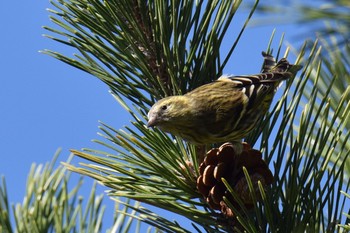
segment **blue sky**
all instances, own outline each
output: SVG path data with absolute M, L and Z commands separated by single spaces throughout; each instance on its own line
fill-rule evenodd
M 41 50 L 49 48 L 63 52 L 68 51 L 66 47 L 42 36 L 46 31 L 42 29 L 42 25 L 51 25 L 46 8 L 50 7 L 49 1 L 3 1 L 1 9 L 0 20 L 1 24 L 0 51 L 1 76 L 0 93 L 0 148 L 0 175 L 5 175 L 10 203 L 22 202 L 24 196 L 27 176 L 33 163 L 45 163 L 50 161 L 58 148 L 63 148 L 58 161 L 65 161 L 69 155 L 69 149 L 88 147 L 96 148 L 96 144 L 90 141 L 97 137 L 98 121 L 101 120 L 118 127 L 129 123 L 129 117 L 117 104 L 104 84 L 91 76 L 39 52 Z M 85 196 L 88 197 L 91 182 L 85 178 Z M 113 205 L 109 206 L 110 214 L 113 210 Z M 103 191 L 102 187 L 99 191 Z
M 120 128 L 124 125 L 128 125 L 131 118 L 118 104 L 108 92 L 108 88 L 96 78 L 37 51 L 47 49 L 61 52 L 68 55 L 72 53 L 65 46 L 41 36 L 47 32 L 41 27 L 45 25 L 51 26 L 46 9 L 51 7 L 48 1 L 3 1 L 1 9 L 0 20 L 1 24 L 0 51 L 1 76 L 0 95 L 0 144 L 1 148 L 0 157 L 0 174 L 6 177 L 8 191 L 11 203 L 22 202 L 24 194 L 27 176 L 32 163 L 44 163 L 50 161 L 58 147 L 63 149 L 59 161 L 65 161 L 69 155 L 69 149 L 92 148 L 99 148 L 90 140 L 98 138 L 98 121 L 100 120 L 116 128 Z M 261 51 L 265 49 L 269 40 L 273 27 L 248 28 L 241 40 L 225 72 L 231 74 L 246 74 L 259 72 L 262 62 Z M 291 26 L 277 25 L 277 40 L 282 32 L 291 33 Z M 233 22 L 242 25 L 244 20 L 243 16 L 238 16 Z M 110 210 L 114 207 L 110 205 Z

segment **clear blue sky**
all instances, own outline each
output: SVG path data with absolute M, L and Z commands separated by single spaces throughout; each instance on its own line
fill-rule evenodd
M 108 87 L 95 78 L 37 51 L 47 49 L 66 53 L 72 53 L 65 46 L 41 36 L 47 32 L 40 27 L 44 25 L 51 25 L 46 8 L 51 7 L 48 1 L 3 1 L 0 11 L 1 32 L 0 45 L 1 82 L 0 87 L 0 174 L 5 175 L 11 204 L 12 203 L 22 202 L 24 194 L 27 176 L 32 163 L 44 163 L 51 160 L 56 150 L 62 148 L 60 161 L 65 161 L 69 155 L 69 149 L 92 148 L 97 148 L 96 144 L 90 140 L 98 138 L 98 121 L 100 120 L 116 128 L 120 128 L 130 123 L 131 117 L 122 109 L 108 92 Z M 245 74 L 259 72 L 262 63 L 261 51 L 266 48 L 273 26 L 260 28 L 248 28 L 237 48 L 225 72 L 231 74 Z M 277 25 L 277 38 L 284 32 L 295 35 L 291 28 L 283 25 Z M 238 29 L 243 22 L 243 18 L 239 16 L 234 21 Z M 108 205 L 111 210 L 113 205 Z

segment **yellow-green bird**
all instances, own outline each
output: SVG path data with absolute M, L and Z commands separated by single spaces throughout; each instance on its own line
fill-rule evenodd
M 281 82 L 294 76 L 301 67 L 291 65 L 286 59 L 282 59 L 268 72 L 254 75 L 234 76 L 222 76 L 216 81 L 201 86 L 184 95 L 178 96 L 171 96 L 161 99 L 153 105 L 148 114 L 148 127 L 157 127 L 163 131 L 182 137 L 186 141 L 199 145 L 226 142 L 234 142 L 241 141 L 256 125 L 259 120 L 264 116 L 268 109 L 275 93 Z

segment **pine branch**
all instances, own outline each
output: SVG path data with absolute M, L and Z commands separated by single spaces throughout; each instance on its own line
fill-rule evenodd
M 259 144 L 267 162 L 273 167 L 275 182 L 266 190 L 258 183 L 262 200 L 258 203 L 248 174 L 246 176 L 252 198 L 255 202 L 253 210 L 246 209 L 243 203 L 238 210 L 232 203 L 225 203 L 236 212 L 234 220 L 237 225 L 232 226 L 232 221 L 210 207 L 196 188 L 199 163 L 196 148 L 156 129 L 150 131 L 143 122 L 149 107 L 155 100 L 167 95 L 182 94 L 196 87 L 214 80 L 219 76 L 236 45 L 241 33 L 226 56 L 219 53 L 221 43 L 240 2 L 236 1 L 208 1 L 205 6 L 204 1 L 132 1 L 113 1 L 103 2 L 95 0 L 70 2 L 61 0 L 53 3 L 59 11 L 52 11 L 52 19 L 61 29 L 46 28 L 57 35 L 51 38 L 76 48 L 79 52 L 76 60 L 51 51 L 45 52 L 95 76 L 107 84 L 116 99 L 133 117 L 133 126 L 118 130 L 106 124 L 101 126 L 103 140 L 95 141 L 105 146 L 108 152 L 86 149 L 82 151 L 72 150 L 74 154 L 90 162 L 76 166 L 65 164 L 70 170 L 91 177 L 108 188 L 111 197 L 128 197 L 186 217 L 198 231 L 217 232 L 229 232 L 233 229 L 254 232 L 283 231 L 287 232 L 291 230 L 316 232 L 336 229 L 335 222 L 343 220 L 341 214 L 345 205 L 340 192 L 349 188 L 344 182 L 344 166 L 349 154 L 345 144 L 350 132 L 343 131 L 346 117 L 350 112 L 347 101 L 349 92 L 345 91 L 339 100 L 339 108 L 331 109 L 334 81 L 334 76 L 322 95 L 315 84 L 310 90 L 309 98 L 305 99 L 301 93 L 306 92 L 313 73 L 317 84 L 321 73 L 320 50 L 316 42 L 307 56 L 303 46 L 296 63 L 303 61 L 304 69 L 300 77 L 288 82 L 280 99 L 271 109 L 270 113 L 247 139 L 252 144 Z M 170 221 L 146 209 L 134 207 L 141 217 L 135 217 L 167 232 L 188 232 L 189 230 L 174 221 Z M 236 202 L 241 203 L 233 189 L 226 185 Z M 280 55 L 282 41 L 277 51 Z M 127 104 L 125 99 L 131 100 L 131 104 Z
M 278 22 L 282 23 L 300 25 L 311 27 L 313 30 L 302 33 L 306 35 L 299 35 L 299 38 L 314 37 L 314 32 L 317 32 L 317 37 L 331 41 L 335 38 L 337 38 L 337 47 L 345 46 L 349 43 L 350 27 L 350 18 L 348 13 L 350 9 L 349 1 L 343 0 L 335 0 L 331 2 L 322 0 L 318 0 L 318 5 L 310 4 L 309 2 L 295 1 L 282 2 L 276 1 L 267 2 L 262 2 L 257 9 L 257 12 L 266 13 L 251 23 L 258 25 L 265 25 Z
M 350 32 L 349 28 L 350 22 L 350 18 L 348 12 L 350 7 L 347 1 L 338 0 L 330 2 L 324 1 L 319 1 L 320 5 L 316 7 L 305 2 L 293 1 L 282 5 L 275 1 L 275 4 L 268 5 L 264 3 L 260 4 L 257 8 L 258 11 L 268 13 L 275 12 L 274 17 L 269 14 L 261 17 L 251 23 L 258 25 L 270 24 L 272 22 L 284 22 L 296 24 L 303 24 L 304 26 L 308 24 L 314 24 L 315 28 L 311 32 L 317 32 L 310 36 L 308 31 L 297 36 L 300 38 L 305 38 L 305 33 L 308 37 L 317 38 L 324 48 L 321 54 L 322 65 L 317 84 L 315 82 L 316 78 L 314 73 L 311 74 L 310 82 L 303 94 L 309 100 L 311 91 L 314 85 L 318 86 L 321 95 L 324 95 L 328 88 L 330 83 L 334 81 L 333 89 L 330 93 L 330 97 L 333 101 L 329 102 L 332 111 L 342 111 L 346 106 L 338 106 L 342 93 L 346 92 L 350 82 L 349 70 L 350 64 L 349 56 L 350 58 L 349 38 Z M 341 131 L 346 132 L 350 130 L 350 123 L 348 120 Z M 350 163 L 347 163 L 345 170 L 350 177 Z M 346 134 L 340 134 L 341 140 L 346 141 Z M 343 145 L 350 151 L 350 144 L 347 143 Z M 339 120 L 342 121 L 340 118 L 348 117 L 339 113 Z M 307 48 L 311 49 L 313 45 L 312 42 L 308 44 Z
M 6 185 L 5 179 L 6 178 L 2 177 L 2 182 L 0 188 L 0 232 L 13 232 L 11 224 L 10 215 L 10 210 L 8 200 Z
M 131 1 L 125 1 L 117 0 L 105 2 L 94 0 L 87 2 L 82 0 L 70 1 L 59 0 L 51 2 L 57 10 L 49 10 L 54 15 L 49 18 L 62 29 L 44 28 L 57 36 L 45 35 L 59 42 L 77 48 L 80 54 L 70 58 L 59 53 L 48 50 L 43 52 L 91 74 L 106 83 L 113 91 L 125 97 L 146 111 L 153 102 L 153 98 L 159 99 L 164 96 L 185 93 L 205 83 L 210 82 L 220 76 L 225 64 L 219 63 L 222 57 L 219 53 L 221 44 L 234 15 L 240 4 L 240 1 L 213 1 L 209 2 L 199 1 Z M 227 62 L 233 50 L 232 48 L 224 58 Z M 234 48 L 240 36 L 238 35 L 233 47 Z M 244 32 L 245 24 L 240 33 Z
M 102 229 L 105 207 L 102 203 L 103 199 L 103 195 L 96 195 L 96 182 L 91 189 L 90 196 L 86 198 L 86 204 L 84 204 L 84 198 L 80 196 L 79 191 L 82 185 L 82 179 L 70 189 L 68 183 L 71 178 L 70 174 L 63 166 L 53 169 L 60 153 L 57 153 L 50 163 L 33 165 L 29 174 L 26 189 L 26 194 L 21 205 L 19 203 L 12 207 L 14 215 L 12 217 L 7 194 L 5 181 L 4 177 L 0 189 L 0 232 L 100 232 Z M 127 231 L 130 227 L 140 223 L 135 221 L 137 216 L 135 212 L 129 211 L 139 205 L 139 202 L 132 205 L 128 202 L 125 203 L 129 205 L 122 208 L 116 207 L 118 214 L 114 219 L 115 224 L 111 228 Z M 66 163 L 69 163 L 73 156 L 71 156 Z M 132 216 L 129 219 L 125 216 Z M 14 220 L 14 225 L 11 221 Z

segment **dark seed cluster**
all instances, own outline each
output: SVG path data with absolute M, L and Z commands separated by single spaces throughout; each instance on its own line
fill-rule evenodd
M 233 212 L 226 204 L 223 200 L 224 196 L 234 207 L 238 208 L 238 205 L 228 191 L 222 180 L 222 177 L 227 181 L 244 204 L 248 209 L 252 208 L 254 204 L 249 189 L 247 181 L 243 172 L 243 166 L 247 169 L 251 180 L 253 184 L 255 194 L 258 199 L 260 199 L 260 193 L 258 187 L 258 182 L 261 182 L 262 186 L 265 188 L 273 182 L 273 176 L 266 163 L 262 159 L 262 155 L 260 151 L 252 149 L 247 143 L 243 143 L 243 150 L 241 154 L 236 154 L 234 147 L 231 143 L 224 143 L 221 147 L 212 149 L 208 151 L 203 162 L 199 167 L 200 175 L 197 179 L 197 186 L 198 190 L 203 196 L 211 208 L 221 211 L 225 216 L 230 218 L 236 216 Z

